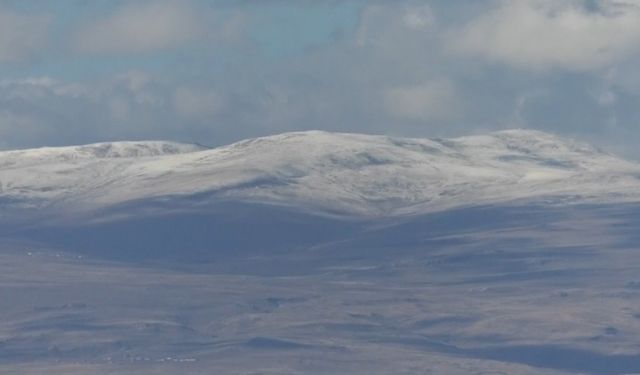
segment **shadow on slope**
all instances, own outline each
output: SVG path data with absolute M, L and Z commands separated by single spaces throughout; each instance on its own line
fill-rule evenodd
M 500 346 L 480 348 L 460 348 L 455 346 L 443 344 L 429 339 L 412 338 L 389 340 L 399 344 L 457 356 L 515 363 L 541 368 L 546 368 L 573 373 L 605 375 L 618 375 L 636 373 L 640 372 L 640 355 L 613 354 L 609 355 L 587 350 L 553 345 L 530 345 Z
M 80 218 L 68 218 L 11 230 L 10 238 L 27 241 L 64 251 L 75 252 L 99 259 L 130 262 L 177 264 L 194 264 L 217 263 L 244 260 L 255 268 L 264 258 L 280 263 L 273 272 L 290 272 L 361 263 L 386 266 L 402 261 L 426 259 L 433 264 L 437 261 L 443 269 L 452 264 L 473 267 L 471 277 L 481 268 L 491 272 L 522 273 L 523 277 L 538 277 L 525 273 L 532 268 L 521 260 L 528 258 L 560 257 L 567 258 L 586 255 L 602 242 L 594 237 L 598 231 L 611 238 L 603 239 L 613 247 L 628 247 L 639 239 L 635 229 L 640 223 L 640 208 L 634 205 L 553 207 L 536 205 L 507 205 L 470 207 L 409 217 L 360 220 L 334 216 L 324 216 L 285 207 L 253 203 L 223 202 L 201 204 L 191 198 L 141 201 L 119 206 Z M 573 237 L 568 243 L 560 237 Z M 299 270 L 286 268 L 300 266 Z
M 98 259 L 129 262 L 168 262 L 187 263 L 215 262 L 239 258 L 275 256 L 326 241 L 351 235 L 359 230 L 363 224 L 358 222 L 319 216 L 276 206 L 225 202 L 194 208 L 180 202 L 166 203 L 142 201 L 95 213 L 83 218 L 63 218 L 58 221 L 52 220 L 26 228 L 14 229 L 11 235 L 14 239 L 23 240 L 61 250 L 79 253 Z

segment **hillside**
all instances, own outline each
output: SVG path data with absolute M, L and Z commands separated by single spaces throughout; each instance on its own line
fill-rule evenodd
M 297 132 L 249 140 L 214 149 L 166 142 L 120 142 L 71 147 L 0 152 L 0 352 L 4 374 L 129 374 L 425 374 L 567 374 L 618 375 L 640 372 L 640 290 L 638 249 L 640 220 L 640 167 L 585 144 L 534 131 L 512 130 L 483 135 L 450 139 L 414 139 L 320 132 Z
M 431 212 L 439 209 L 522 199 L 546 200 L 550 203 L 583 202 L 602 203 L 640 200 L 640 166 L 608 154 L 586 144 L 531 130 L 509 130 L 485 135 L 448 139 L 415 139 L 313 131 L 290 133 L 248 140 L 211 150 L 193 145 L 162 142 L 117 142 L 74 147 L 50 148 L 0 152 L 0 201 L 8 208 L 63 208 L 70 211 L 103 208 L 138 200 L 182 198 L 197 195 L 211 201 L 257 202 L 281 205 L 323 213 L 362 216 L 383 216 Z

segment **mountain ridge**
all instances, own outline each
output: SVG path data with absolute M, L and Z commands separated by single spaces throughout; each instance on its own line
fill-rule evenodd
M 219 201 L 226 200 L 275 204 L 350 215 L 375 216 L 410 214 L 456 206 L 522 199 L 555 199 L 556 203 L 640 200 L 640 165 L 616 157 L 584 143 L 533 130 L 514 129 L 456 138 L 406 138 L 320 131 L 293 132 L 245 140 L 210 150 L 198 145 L 158 141 L 100 143 L 81 146 L 19 150 L 0 152 L 0 201 L 10 206 L 38 208 L 56 206 L 78 209 L 106 207 L 131 201 L 196 195 L 205 193 Z

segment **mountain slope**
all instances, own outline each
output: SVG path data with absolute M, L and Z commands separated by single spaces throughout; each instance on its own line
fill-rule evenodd
M 192 146 L 150 142 L 120 143 L 0 153 L 0 290 L 1 373 L 31 374 L 52 373 L 132 374 L 219 373 L 355 374 L 424 373 L 426 368 L 442 374 L 624 374 L 640 372 L 640 287 L 638 166 L 585 145 L 543 133 L 517 130 L 453 139 L 407 139 L 319 132 L 292 133 L 245 141 L 212 150 Z
M 314 131 L 289 133 L 239 142 L 231 145 L 209 150 L 196 146 L 161 142 L 122 142 L 72 147 L 0 152 L 0 200 L 6 208 L 63 208 L 69 210 L 82 210 L 107 207 L 131 201 L 199 195 L 214 201 L 260 202 L 303 208 L 317 212 L 372 216 L 427 212 L 448 207 L 523 199 L 550 199 L 554 202 L 600 202 L 640 200 L 640 166 L 620 159 L 585 144 L 530 130 L 509 130 L 486 135 L 447 139 L 414 139 Z

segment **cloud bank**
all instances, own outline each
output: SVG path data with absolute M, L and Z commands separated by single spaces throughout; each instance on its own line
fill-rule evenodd
M 50 17 L 46 15 L 36 14 L 25 14 L 16 12 L 0 7 L 0 63 L 5 62 L 18 62 L 26 59 L 32 56 L 46 45 L 48 37 L 48 30 L 50 22 Z
M 101 54 L 126 53 L 144 53 L 179 46 L 203 34 L 206 26 L 204 21 L 195 9 L 186 2 L 176 1 L 163 1 L 161 2 L 129 2 L 107 17 L 96 21 L 80 29 L 75 36 L 74 46 L 76 51 L 84 53 Z
M 59 2 L 44 6 L 35 0 L 24 0 L 31 11 L 5 8 L 0 13 L 0 69 L 4 78 L 0 87 L 0 148 L 81 143 L 119 139 L 167 139 L 219 145 L 244 138 L 297 130 L 318 129 L 409 136 L 453 136 L 516 127 L 532 128 L 593 141 L 612 151 L 638 157 L 640 87 L 640 2 L 633 0 L 469 0 L 450 2 L 425 0 L 313 2 L 219 2 L 144 0 L 98 2 Z
M 640 1 L 600 1 L 590 9 L 586 1 L 518 0 L 503 0 L 459 30 L 452 30 L 450 40 L 452 50 L 465 55 L 476 56 L 526 69 L 546 69 L 561 68 L 571 70 L 590 70 L 604 68 L 630 57 L 640 52 Z

